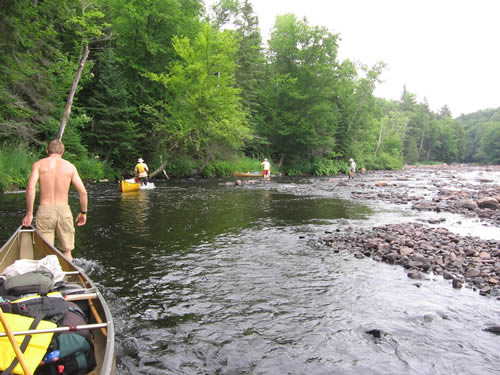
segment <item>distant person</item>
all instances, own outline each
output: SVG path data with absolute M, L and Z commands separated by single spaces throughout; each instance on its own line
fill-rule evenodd
M 33 164 L 26 193 L 26 214 L 22 221 L 22 225 L 27 227 L 31 225 L 33 218 L 34 203 L 36 195 L 36 187 L 39 180 L 40 195 L 39 204 L 36 216 L 36 229 L 46 241 L 53 245 L 57 236 L 59 248 L 67 259 L 73 261 L 71 252 L 74 248 L 75 238 L 75 230 L 72 213 L 68 203 L 68 192 L 72 183 L 79 195 L 80 211 L 75 220 L 78 226 L 85 225 L 87 218 L 88 194 L 75 166 L 62 158 L 64 151 L 64 144 L 59 140 L 53 140 L 48 143 L 47 151 L 48 157 L 39 160 Z
M 270 170 L 271 166 L 266 157 L 263 162 L 262 161 L 261 166 L 263 166 L 263 176 L 265 179 L 269 179 L 270 177 Z
M 148 171 L 149 171 L 148 167 L 144 162 L 143 158 L 139 158 L 138 161 L 137 165 L 135 167 L 135 173 L 136 177 L 140 180 L 142 186 L 146 186 L 148 183 Z
M 354 160 L 355 159 L 350 158 L 349 160 L 350 164 L 349 171 L 349 179 L 354 178 L 354 177 L 356 170 L 356 164 Z

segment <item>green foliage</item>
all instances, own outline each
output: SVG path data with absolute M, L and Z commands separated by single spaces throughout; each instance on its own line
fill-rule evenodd
M 479 111 L 468 115 L 463 115 L 458 118 L 459 123 L 463 126 L 463 130 L 465 134 L 466 140 L 463 145 L 465 162 L 498 163 L 498 148 L 494 148 L 495 143 L 498 138 L 498 125 L 500 122 L 500 107 L 498 108 Z
M 326 159 L 322 159 L 315 161 L 312 165 L 312 172 L 315 176 L 330 175 L 335 175 L 342 171 L 342 172 L 346 172 L 349 168 L 346 162 L 341 162 L 336 160 Z
M 297 161 L 284 165 L 282 169 L 283 169 L 283 173 L 289 176 L 309 175 L 313 174 L 314 168 L 313 164 L 312 163 L 305 160 L 297 160 Z
M 220 33 L 207 24 L 192 42 L 186 38 L 174 38 L 174 48 L 182 60 L 172 63 L 171 74 L 148 74 L 152 81 L 160 82 L 166 87 L 165 98 L 156 105 L 147 107 L 148 112 L 154 119 L 155 129 L 161 136 L 162 146 L 171 152 L 203 157 L 224 150 L 238 150 L 249 135 L 244 111 L 241 106 L 238 89 L 234 87 L 234 57 L 237 47 L 233 34 L 227 31 Z
M 4 144 L 0 146 L 0 191 L 5 191 L 12 189 L 26 188 L 33 163 L 39 158 L 40 154 L 28 150 L 25 146 L 21 145 Z
M 483 161 L 488 164 L 500 164 L 500 122 L 489 124 L 486 129 L 480 143 L 480 152 L 483 157 Z
M 418 160 L 418 150 L 416 142 L 414 138 L 410 138 L 408 141 L 408 144 L 405 151 L 406 151 L 405 159 L 406 163 L 411 165 L 415 164 Z
M 169 176 L 174 177 L 188 177 L 192 176 L 194 170 L 198 165 L 192 159 L 185 156 L 180 157 L 175 157 L 170 160 L 167 166 L 166 171 Z
M 233 165 L 230 161 L 222 160 L 218 160 L 210 163 L 202 170 L 202 175 L 205 177 L 209 177 L 220 176 L 218 177 L 226 176 L 230 176 L 234 172 Z
M 404 164 L 403 156 L 400 154 L 399 156 L 382 151 L 375 158 L 367 159 L 365 162 L 365 168 L 369 170 L 398 170 L 403 168 Z
M 106 176 L 105 173 L 105 169 L 102 163 L 98 159 L 94 158 L 90 158 L 84 157 L 86 158 L 72 161 L 77 169 L 82 180 L 87 181 L 98 181 L 102 179 Z

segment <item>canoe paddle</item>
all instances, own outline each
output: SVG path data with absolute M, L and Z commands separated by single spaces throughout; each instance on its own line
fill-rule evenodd
M 72 331 L 84 330 L 102 328 L 106 328 L 108 323 L 97 323 L 95 324 L 89 324 L 73 326 L 68 326 L 52 328 L 42 329 L 35 329 L 20 331 L 13 331 L 9 332 L 14 336 L 21 335 L 27 335 L 47 333 L 54 333 Z M 0 332 L 0 337 L 8 336 L 8 333 Z

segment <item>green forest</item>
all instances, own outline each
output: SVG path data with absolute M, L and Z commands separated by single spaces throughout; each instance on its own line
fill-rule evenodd
M 470 162 L 500 164 L 500 107 L 454 118 L 445 104 L 438 113 L 431 112 L 427 103 L 418 103 L 415 95 L 402 86 L 400 100 L 391 102 L 373 95 L 386 66 L 383 62 L 370 66 L 338 58 L 341 36 L 289 13 L 277 16 L 269 40 L 264 41 L 250 0 L 222 0 L 207 10 L 202 0 L 1 0 L 0 20 L 0 190 L 26 186 L 32 162 L 44 155 L 46 144 L 58 134 L 76 72 L 88 46 L 89 54 L 84 64 L 62 140 L 66 147 L 65 157 L 76 165 L 84 180 L 118 179 L 131 174 L 138 156 L 144 158 L 151 169 L 163 168 L 172 176 L 227 176 L 236 170 L 258 170 L 264 156 L 272 161 L 272 171 L 290 175 L 330 175 L 347 172 L 349 158 L 354 158 L 360 169 L 400 169 L 406 164 Z

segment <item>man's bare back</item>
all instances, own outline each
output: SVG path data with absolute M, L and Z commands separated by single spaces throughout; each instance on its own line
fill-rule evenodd
M 49 156 L 34 163 L 32 169 L 28 184 L 26 195 L 26 214 L 22 221 L 23 226 L 30 226 L 33 220 L 34 205 L 36 194 L 36 185 L 40 182 L 40 207 L 44 206 L 48 207 L 50 206 L 57 207 L 68 206 L 68 195 L 71 183 L 79 194 L 81 211 L 77 216 L 75 222 L 80 226 L 86 223 L 86 216 L 88 201 L 87 192 L 75 166 L 61 157 L 64 152 L 64 146 L 58 141 L 52 141 L 49 145 L 48 152 L 50 152 Z M 71 261 L 71 250 L 63 251 Z M 56 147 L 58 151 L 51 152 L 51 147 Z M 55 142 L 57 145 L 50 146 Z

